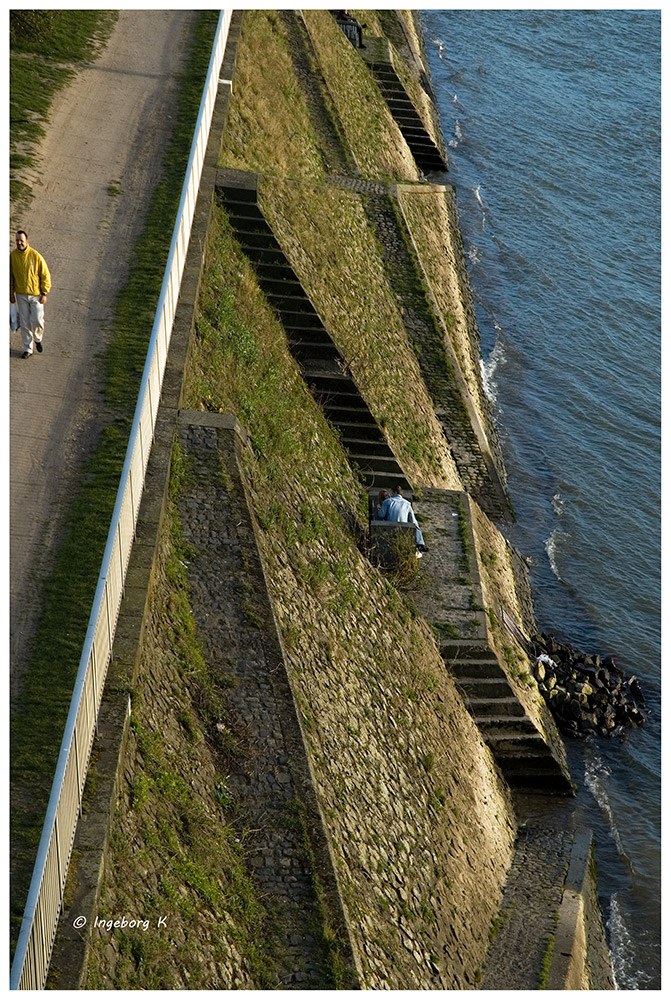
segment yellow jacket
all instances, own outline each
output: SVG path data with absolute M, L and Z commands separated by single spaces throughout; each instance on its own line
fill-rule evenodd
M 49 270 L 43 257 L 29 245 L 24 251 L 15 248 L 10 254 L 10 296 L 15 294 L 40 295 L 47 295 L 51 288 L 51 279 Z

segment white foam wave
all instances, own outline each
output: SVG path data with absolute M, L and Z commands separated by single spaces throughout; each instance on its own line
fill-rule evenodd
M 561 517 L 564 512 L 565 508 L 565 502 L 560 493 L 558 492 L 553 495 L 551 503 L 554 511 L 557 517 Z
M 608 821 L 609 831 L 617 849 L 619 855 L 625 859 L 631 868 L 631 863 L 623 845 L 607 791 L 607 781 L 611 773 L 603 759 L 596 754 L 592 754 L 585 762 L 585 783 L 590 792 Z
M 482 226 L 482 230 L 484 231 L 486 226 L 486 218 L 487 210 L 481 195 L 480 191 L 481 189 L 479 184 L 476 188 L 472 189 L 475 196 L 476 200 L 482 209 L 482 218 L 481 222 Z
M 463 138 L 463 133 L 461 128 L 460 121 L 457 119 L 455 123 L 455 128 L 454 130 L 457 141 L 461 141 Z
M 643 988 L 651 982 L 651 978 L 644 970 L 635 968 L 634 964 L 636 952 L 623 910 L 619 902 L 618 893 L 614 893 L 610 900 L 610 912 L 607 922 L 607 927 L 609 934 L 612 965 L 617 990 L 631 990 Z
M 498 368 L 506 363 L 506 357 L 504 347 L 502 340 L 497 337 L 494 347 L 487 361 L 480 359 L 481 373 L 484 391 L 486 396 L 493 405 L 497 400 L 497 386 L 495 378 Z M 497 333 L 502 329 L 495 323 L 494 325 Z
M 563 582 L 558 566 L 557 557 L 558 544 L 563 536 L 564 538 L 566 533 L 555 527 L 550 536 L 545 542 L 545 549 L 552 571 L 558 580 Z
M 481 257 L 481 253 L 479 249 L 474 245 L 470 245 L 468 249 L 468 258 L 472 265 L 476 265 L 480 263 Z

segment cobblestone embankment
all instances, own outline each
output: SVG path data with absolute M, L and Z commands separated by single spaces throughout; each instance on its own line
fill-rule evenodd
M 323 984 L 324 950 L 322 916 L 314 878 L 323 884 L 329 873 L 313 871 L 314 853 L 328 852 L 323 832 L 321 845 L 307 842 L 305 793 L 310 781 L 298 724 L 277 639 L 234 450 L 235 433 L 186 421 L 212 420 L 204 414 L 182 414 L 179 440 L 188 457 L 189 485 L 180 502 L 180 518 L 184 541 L 194 552 L 188 566 L 191 605 L 209 670 L 220 680 L 231 684 L 227 699 L 228 725 L 235 743 L 235 752 L 230 755 L 224 793 L 235 802 L 234 827 L 244 844 L 246 860 L 266 904 L 276 916 L 280 943 L 280 989 L 311 989 Z M 318 818 L 312 805 L 313 830 Z

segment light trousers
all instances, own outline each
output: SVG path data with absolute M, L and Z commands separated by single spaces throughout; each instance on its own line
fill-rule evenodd
M 41 342 L 44 330 L 44 305 L 39 302 L 39 296 L 15 293 L 15 297 L 19 315 L 20 327 L 24 350 L 31 354 L 33 350 L 33 341 Z

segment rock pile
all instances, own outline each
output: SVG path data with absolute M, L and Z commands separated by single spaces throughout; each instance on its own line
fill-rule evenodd
M 639 683 L 635 676 L 626 677 L 612 656 L 586 655 L 544 633 L 533 637 L 532 641 L 536 658 L 534 670 L 539 690 L 548 704 L 561 730 L 570 735 L 579 736 L 591 731 L 610 737 L 622 736 L 626 728 L 641 725 L 645 720 L 645 700 Z

